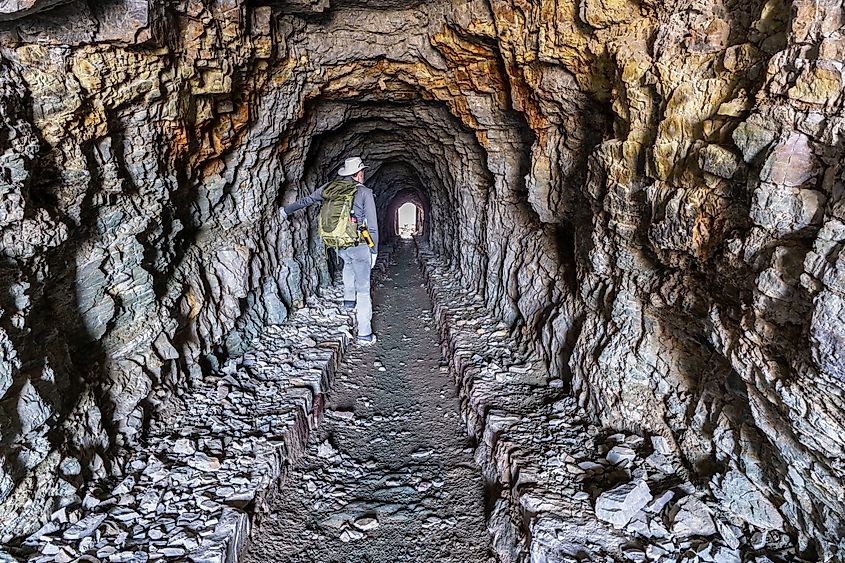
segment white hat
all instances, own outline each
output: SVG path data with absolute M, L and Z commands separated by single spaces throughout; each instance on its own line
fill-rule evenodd
M 345 160 L 344 166 L 339 169 L 338 175 L 343 176 L 351 176 L 355 174 L 361 170 L 368 167 L 362 163 L 362 159 L 358 157 L 353 157 Z

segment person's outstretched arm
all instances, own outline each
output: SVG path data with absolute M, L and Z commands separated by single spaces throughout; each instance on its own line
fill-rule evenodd
M 322 201 L 323 185 L 311 194 L 284 208 L 280 210 L 281 219 L 285 219 L 290 215 L 300 210 Z

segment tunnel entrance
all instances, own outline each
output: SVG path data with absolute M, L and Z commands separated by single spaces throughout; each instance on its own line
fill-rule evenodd
M 418 206 L 412 202 L 408 202 L 399 207 L 396 214 L 396 231 L 402 239 L 409 239 L 422 233 L 423 215 L 423 210 Z

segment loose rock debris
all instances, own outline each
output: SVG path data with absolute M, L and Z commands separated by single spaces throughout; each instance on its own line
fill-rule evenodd
M 260 524 L 245 560 L 252 562 L 271 561 L 298 562 L 461 562 L 486 563 L 495 561 L 484 517 L 485 487 L 473 458 L 473 447 L 458 415 L 457 392 L 447 372 L 441 369 L 441 349 L 433 324 L 431 301 L 419 285 L 420 275 L 412 249 L 404 246 L 379 287 L 375 289 L 375 330 L 380 340 L 371 349 L 351 348 L 327 401 L 326 416 L 299 465 L 291 471 L 287 486 L 273 502 L 271 512 Z
M 191 561 L 209 563 L 236 560 L 250 533 L 250 515 L 263 506 L 264 497 L 286 473 L 288 464 L 302 454 L 309 432 L 321 415 L 322 398 L 351 339 L 352 319 L 340 306 L 342 296 L 339 288 L 332 288 L 291 316 L 283 326 L 266 326 L 244 357 L 230 359 L 214 374 L 205 378 L 184 401 L 183 410 L 166 424 L 153 421 L 142 451 L 137 452 L 123 471 L 113 479 L 95 482 L 86 488 L 77 501 L 56 511 L 46 525 L 13 548 L 17 558 L 40 562 L 98 561 L 102 562 Z M 15 559 L 0 552 L 0 561 Z
M 230 360 L 197 388 L 173 427 L 152 424 L 146 447 L 114 479 L 93 483 L 76 502 L 55 512 L 50 522 L 15 548 L 18 557 L 36 561 L 236 561 L 253 533 L 248 560 L 313 561 L 597 561 L 753 563 L 797 561 L 779 513 L 742 473 L 732 471 L 714 478 L 708 490 L 692 482 L 666 438 L 615 432 L 594 426 L 561 384 L 536 367 L 540 362 L 509 344 L 509 332 L 475 297 L 460 289 L 450 272 L 422 247 L 419 256 L 434 309 L 419 289 L 407 247 L 399 253 L 397 272 L 383 281 L 377 302 L 382 341 L 371 350 L 352 349 L 341 371 L 323 424 L 300 463 L 289 469 L 302 455 L 350 338 L 351 318 L 337 306 L 341 295 L 334 289 L 291 317 L 284 326 L 268 326 L 244 356 Z M 443 341 L 443 358 L 431 329 L 437 328 Z M 264 515 L 260 529 L 252 531 L 251 518 Z
M 475 458 L 482 470 L 488 491 L 499 491 L 486 502 L 493 507 L 488 521 L 497 557 L 501 562 L 579 562 L 596 561 L 758 563 L 797 560 L 790 537 L 783 533 L 778 511 L 737 471 L 723 478 L 727 485 L 711 484 L 710 491 L 695 485 L 664 436 L 644 437 L 595 426 L 558 380 L 551 379 L 537 358 L 517 351 L 510 340 L 508 327 L 496 319 L 479 298 L 463 289 L 446 264 L 421 244 L 418 256 L 434 307 L 434 318 L 441 335 L 449 369 L 458 386 L 462 419 L 470 436 L 478 442 Z M 723 498 L 714 498 L 712 490 L 725 491 Z

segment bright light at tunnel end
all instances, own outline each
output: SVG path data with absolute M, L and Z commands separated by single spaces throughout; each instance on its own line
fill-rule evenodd
M 417 221 L 418 208 L 413 202 L 407 202 L 398 209 L 399 225 L 399 236 L 404 239 L 409 239 L 418 232 Z

